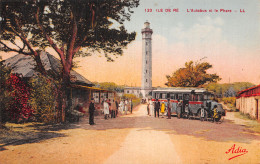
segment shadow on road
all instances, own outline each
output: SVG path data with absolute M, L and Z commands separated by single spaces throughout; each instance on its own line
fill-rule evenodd
M 68 135 L 57 132 L 61 130 L 75 129 L 80 127 L 80 125 L 76 123 L 77 124 L 62 124 L 50 125 L 42 124 L 38 123 L 40 124 L 19 125 L 10 127 L 10 129 L 1 129 L 0 132 L 0 151 L 8 150 L 4 147 L 12 145 L 21 145 L 31 143 L 37 143 L 46 140 L 54 138 L 65 137 Z

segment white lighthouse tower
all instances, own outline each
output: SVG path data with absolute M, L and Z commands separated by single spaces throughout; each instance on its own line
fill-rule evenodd
M 141 92 L 143 96 L 143 98 L 147 98 L 149 94 L 152 90 L 152 35 L 153 31 L 150 27 L 150 24 L 147 20 L 144 24 L 144 27 L 141 32 L 142 32 L 142 79 Z

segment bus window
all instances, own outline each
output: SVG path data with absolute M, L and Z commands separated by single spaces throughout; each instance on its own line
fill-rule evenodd
M 194 101 L 198 101 L 198 95 L 197 94 L 193 94 L 192 97 L 192 99 L 190 100 Z
M 178 99 L 181 100 L 183 99 L 182 94 L 178 94 Z
M 171 94 L 167 93 L 167 99 L 170 99 L 170 95 Z
M 190 100 L 190 98 L 189 94 L 185 94 L 183 95 L 184 99 L 185 100 Z
M 165 93 L 162 94 L 162 99 L 166 99 L 167 94 Z
M 170 94 L 170 99 L 175 99 L 175 98 L 174 94 Z
M 160 99 L 160 93 L 156 93 L 155 96 L 156 94 L 156 99 Z
M 204 95 L 200 94 L 198 96 L 198 101 L 203 101 L 203 96 Z

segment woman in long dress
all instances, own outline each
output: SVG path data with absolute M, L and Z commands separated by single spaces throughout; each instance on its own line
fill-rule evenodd
M 128 108 L 128 100 L 125 100 L 125 114 L 127 114 Z
M 162 102 L 161 107 L 162 118 L 163 118 L 165 110 L 165 104 L 166 103 Z
M 150 98 L 149 102 L 150 106 L 149 104 L 150 108 L 150 116 L 153 116 L 154 114 L 154 105 L 152 100 Z
M 104 113 L 105 119 L 107 119 L 109 115 L 109 105 L 107 101 L 104 101 Z

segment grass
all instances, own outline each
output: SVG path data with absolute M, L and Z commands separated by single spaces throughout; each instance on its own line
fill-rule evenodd
M 250 129 L 258 133 L 260 133 L 260 124 L 257 120 L 250 117 L 249 114 L 244 114 L 240 112 L 235 112 L 235 117 L 242 119 L 247 121 L 246 124 L 249 128 Z

